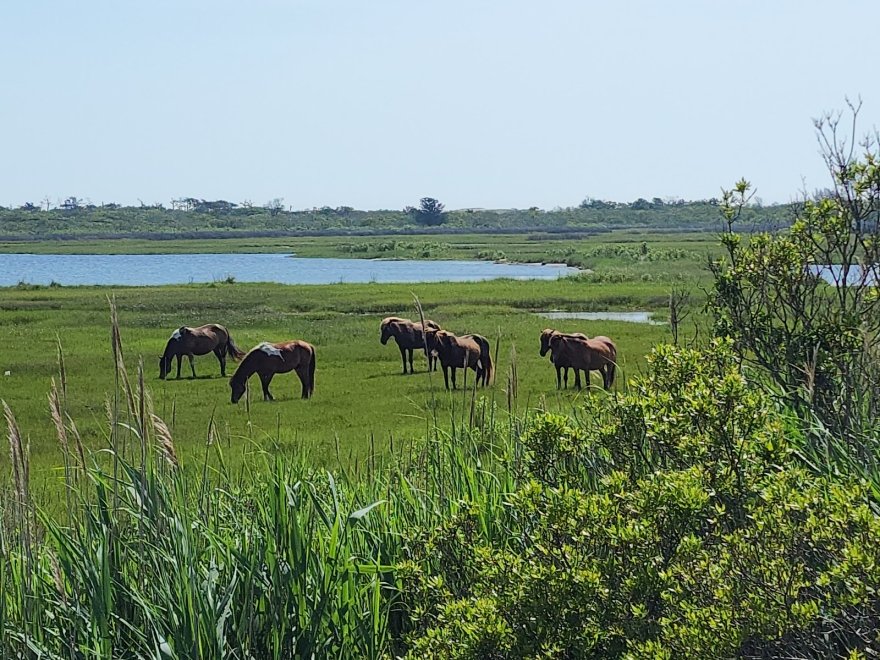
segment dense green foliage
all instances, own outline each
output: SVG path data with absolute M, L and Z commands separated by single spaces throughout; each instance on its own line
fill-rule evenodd
M 501 501 L 471 500 L 441 526 L 429 531 L 407 566 L 406 591 L 418 625 L 409 635 L 412 657 L 461 658 L 564 657 L 701 657 L 838 654 L 876 644 L 877 588 L 880 584 L 880 521 L 869 508 L 864 490 L 856 482 L 832 482 L 809 474 L 793 460 L 782 420 L 769 400 L 747 384 L 723 343 L 705 352 L 659 348 L 651 358 L 651 374 L 611 401 L 592 400 L 578 420 L 543 415 L 534 421 L 511 456 L 520 462 L 515 489 Z
M 136 207 L 102 206 L 82 206 L 44 210 L 37 208 L 0 209 L 0 236 L 3 240 L 22 239 L 130 236 L 188 237 L 303 233 L 356 233 L 375 234 L 435 232 L 441 221 L 444 232 L 469 231 L 485 232 L 512 230 L 562 230 L 630 228 L 681 229 L 717 229 L 719 225 L 717 201 L 671 202 L 656 201 L 649 203 L 591 203 L 546 211 L 538 209 L 468 209 L 443 212 L 430 203 L 428 209 L 361 211 L 349 207 L 325 208 L 297 211 L 266 207 L 206 204 L 167 208 L 160 205 Z M 749 221 L 762 226 L 788 225 L 793 212 L 789 205 L 766 206 L 749 206 L 745 215 Z
M 880 426 L 880 294 L 880 146 L 874 138 L 863 141 L 857 150 L 838 131 L 839 117 L 825 117 L 816 123 L 832 185 L 820 198 L 806 201 L 788 232 L 754 234 L 747 243 L 734 230 L 749 197 L 749 184 L 743 180 L 724 196 L 722 207 L 728 227 L 721 237 L 723 256 L 711 263 L 714 282 L 709 301 L 717 334 L 732 337 L 741 358 L 760 367 L 784 400 L 804 418 L 814 420 L 811 433 L 824 432 L 846 444 L 846 461 L 852 465 L 876 467 L 880 452 L 877 442 Z
M 322 474 L 287 456 L 266 457 L 269 468 L 255 481 L 232 478 L 221 465 L 188 475 L 177 467 L 174 439 L 152 410 L 148 391 L 120 365 L 120 405 L 110 404 L 111 460 L 80 450 L 75 428 L 67 419 L 64 390 L 51 395 L 68 487 L 66 514 L 40 517 L 29 504 L 26 449 L 11 412 L 6 415 L 17 478 L 3 502 L 0 577 L 0 648 L 4 657 L 382 657 L 396 654 L 416 658 L 835 656 L 877 647 L 880 522 L 857 481 L 813 475 L 798 460 L 799 433 L 773 403 L 745 380 L 726 343 L 717 343 L 706 351 L 660 348 L 652 355 L 649 372 L 620 394 L 591 398 L 581 413 L 566 417 L 538 412 L 516 417 L 514 397 L 507 412 L 483 403 L 454 416 L 451 436 L 435 428 L 425 444 L 401 448 L 363 477 Z M 223 453 L 210 429 L 204 455 Z

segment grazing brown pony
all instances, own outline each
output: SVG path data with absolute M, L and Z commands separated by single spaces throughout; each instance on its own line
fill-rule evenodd
M 588 340 L 587 336 L 580 333 L 561 333 L 553 329 L 547 328 L 542 331 L 540 337 L 540 356 L 545 356 L 550 349 L 550 340 L 553 335 L 561 335 L 578 339 Z M 566 363 L 566 356 L 559 356 L 558 362 L 552 353 L 550 358 L 556 369 L 557 379 L 557 390 L 562 387 L 562 377 L 564 374 L 564 383 L 566 389 L 568 386 L 568 375 L 571 364 Z M 580 370 L 574 368 L 575 376 L 574 387 L 581 389 Z M 588 371 L 585 375 L 587 381 L 589 378 Z
M 236 404 L 245 391 L 247 382 L 252 374 L 258 373 L 262 386 L 264 400 L 274 400 L 269 390 L 269 386 L 275 374 L 295 371 L 302 384 L 301 398 L 305 399 L 310 398 L 314 391 L 316 362 L 314 346 L 302 340 L 293 340 L 285 342 L 273 343 L 263 342 L 249 351 L 233 375 L 230 379 L 231 395 L 231 402 Z
M 403 363 L 403 374 L 407 374 L 407 355 L 409 360 L 409 373 L 414 373 L 413 366 L 413 349 L 425 350 L 425 340 L 422 323 L 399 317 L 387 317 L 380 323 L 380 341 L 383 345 L 387 344 L 389 338 L 393 337 L 398 345 Z M 439 330 L 440 326 L 435 321 L 425 319 L 424 324 L 425 329 Z M 429 371 L 433 371 L 436 367 L 431 351 L 426 351 L 428 362 Z
M 602 336 L 586 339 L 571 337 L 556 333 L 549 338 L 549 347 L 555 363 L 569 364 L 572 368 L 586 371 L 589 380 L 589 371 L 596 370 L 601 373 L 603 380 L 603 386 L 607 391 L 613 385 L 617 353 L 615 344 L 610 338 Z
M 449 370 L 451 369 L 452 389 L 456 388 L 456 368 L 470 368 L 475 371 L 477 383 L 482 382 L 483 386 L 488 386 L 493 370 L 488 340 L 484 336 L 473 334 L 458 336 L 443 330 L 428 330 L 426 334 L 429 353 L 436 353 L 443 370 L 446 389 L 449 389 Z
M 177 358 L 177 379 L 181 378 L 181 359 L 183 355 L 188 357 L 192 372 L 192 379 L 196 378 L 193 359 L 195 355 L 204 355 L 211 352 L 215 354 L 220 363 L 222 377 L 226 376 L 225 370 L 227 353 L 235 360 L 241 359 L 245 354 L 235 344 L 226 328 L 218 324 L 209 324 L 197 327 L 191 327 L 183 326 L 174 331 L 168 341 L 159 362 L 160 374 L 160 379 L 165 379 L 171 370 L 172 359 Z

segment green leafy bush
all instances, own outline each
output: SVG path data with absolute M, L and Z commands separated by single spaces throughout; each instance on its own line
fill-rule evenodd
M 590 400 L 579 427 L 573 420 L 547 415 L 536 420 L 523 439 L 523 478 L 497 511 L 486 511 L 479 500 L 471 502 L 418 544 L 402 575 L 415 626 L 408 636 L 411 658 L 622 657 L 758 657 L 787 651 L 816 652 L 834 647 L 839 654 L 877 644 L 875 628 L 843 625 L 854 617 L 872 624 L 880 581 L 880 523 L 868 507 L 860 484 L 835 482 L 808 474 L 793 457 L 774 405 L 744 380 L 728 343 L 718 342 L 705 352 L 662 347 L 653 353 L 651 374 L 611 400 Z M 495 532 L 480 521 L 493 519 Z

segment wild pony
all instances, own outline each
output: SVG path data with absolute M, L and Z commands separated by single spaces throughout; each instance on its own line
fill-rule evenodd
M 264 400 L 274 400 L 269 388 L 271 382 L 275 374 L 295 371 L 302 385 L 301 399 L 309 399 L 314 391 L 316 362 L 314 346 L 302 340 L 292 340 L 285 342 L 273 343 L 263 342 L 249 351 L 229 381 L 231 389 L 231 403 L 237 403 L 246 389 L 248 379 L 256 372 L 259 376 L 262 386 Z
M 414 374 L 413 365 L 413 349 L 425 350 L 425 338 L 422 323 L 399 317 L 387 317 L 380 323 L 380 341 L 382 345 L 387 344 L 388 340 L 393 337 L 398 345 L 403 363 L 403 373 L 407 374 L 407 356 L 409 361 L 409 372 Z M 439 330 L 440 326 L 435 321 L 425 319 L 424 324 L 425 329 Z M 434 359 L 430 351 L 426 351 L 428 362 L 429 372 L 436 368 Z
M 610 338 L 602 336 L 586 339 L 567 336 L 556 333 L 549 338 L 549 345 L 554 364 L 567 364 L 576 369 L 587 371 L 587 385 L 589 385 L 589 371 L 598 370 L 602 376 L 604 389 L 610 389 L 614 380 L 617 353 L 615 344 Z
M 213 351 L 220 363 L 221 376 L 225 378 L 226 357 L 228 353 L 235 361 L 241 359 L 245 354 L 235 344 L 226 328 L 218 324 L 208 324 L 197 327 L 182 326 L 173 332 L 166 345 L 164 352 L 159 361 L 160 379 L 164 379 L 169 375 L 173 358 L 177 358 L 177 378 L 180 378 L 182 356 L 188 357 L 192 373 L 192 378 L 196 378 L 193 359 L 195 355 L 204 355 Z
M 588 340 L 587 336 L 580 333 L 562 333 L 553 329 L 547 328 L 542 331 L 540 337 L 540 354 L 543 358 L 550 350 L 550 340 L 553 335 L 561 335 L 578 339 Z M 566 363 L 566 356 L 560 356 L 557 362 L 552 353 L 550 358 L 556 369 L 557 377 L 557 389 L 562 388 L 562 378 L 564 375 L 564 383 L 566 389 L 568 386 L 568 377 L 571 364 Z M 580 370 L 574 368 L 575 376 L 574 387 L 581 389 Z M 584 376 L 589 380 L 589 374 L 587 371 Z
M 456 368 L 470 368 L 475 371 L 477 383 L 481 382 L 484 387 L 489 385 L 493 370 L 488 340 L 484 336 L 473 334 L 458 336 L 443 330 L 428 330 L 426 334 L 429 353 L 436 353 L 443 370 L 446 389 L 449 389 L 449 370 L 451 369 L 452 389 L 456 388 Z

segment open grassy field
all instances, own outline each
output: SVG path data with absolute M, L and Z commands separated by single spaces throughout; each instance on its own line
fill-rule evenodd
M 0 253 L 93 254 L 226 253 L 292 253 L 304 257 L 346 257 L 400 259 L 479 259 L 527 262 L 565 262 L 575 266 L 592 269 L 636 262 L 646 263 L 669 261 L 699 263 L 709 254 L 717 250 L 717 237 L 711 233 L 694 231 L 670 233 L 630 230 L 591 235 L 541 233 L 494 235 L 483 234 L 365 237 L 340 236 L 320 237 L 297 237 L 153 240 L 143 239 L 17 241 L 0 243 Z
M 386 452 L 390 444 L 422 437 L 435 420 L 444 425 L 462 411 L 463 397 L 446 395 L 441 374 L 427 375 L 424 356 L 417 362 L 419 373 L 403 377 L 396 345 L 380 346 L 378 324 L 385 315 L 417 316 L 413 295 L 418 295 L 426 315 L 457 333 L 478 332 L 499 343 L 496 385 L 478 395 L 506 409 L 508 371 L 515 360 L 518 383 L 518 405 L 570 410 L 582 394 L 556 391 L 553 368 L 538 355 L 538 333 L 547 326 L 611 336 L 619 343 L 621 383 L 639 367 L 651 346 L 668 338 L 667 326 L 603 321 L 551 321 L 533 313 L 540 310 L 650 309 L 663 314 L 665 297 L 662 285 L 653 282 L 605 283 L 572 278 L 553 281 L 497 281 L 461 284 L 288 286 L 264 284 L 201 285 L 133 288 L 12 288 L 0 290 L 0 326 L 4 340 L 0 366 L 0 397 L 9 403 L 31 442 L 33 482 L 49 484 L 59 474 L 60 459 L 45 399 L 52 377 L 58 374 L 56 341 L 63 346 L 70 411 L 90 447 L 106 446 L 105 400 L 114 389 L 107 296 L 115 296 L 128 368 L 133 375 L 141 358 L 156 411 L 170 425 L 185 466 L 201 456 L 209 422 L 213 418 L 223 440 L 227 459 L 234 465 L 245 452 L 260 448 L 283 452 L 306 452 L 313 463 L 332 467 L 338 458 L 347 462 Z M 292 374 L 278 376 L 272 386 L 277 402 L 263 403 L 256 379 L 252 385 L 250 407 L 229 404 L 229 388 L 213 355 L 196 359 L 198 380 L 158 380 L 158 357 L 174 327 L 217 321 L 228 326 L 235 341 L 245 350 L 264 340 L 303 338 L 317 345 L 317 388 L 312 401 L 299 400 L 299 383 Z
M 11 405 L 31 441 L 34 481 L 51 491 L 61 464 L 45 399 L 52 377 L 58 373 L 56 342 L 60 339 L 64 355 L 71 412 L 89 446 L 106 447 L 105 399 L 114 390 L 107 296 L 116 298 L 127 363 L 133 375 L 141 358 L 157 413 L 169 422 L 185 466 L 202 454 L 202 445 L 211 419 L 223 438 L 227 461 L 236 466 L 247 451 L 269 448 L 307 454 L 310 462 L 324 466 L 361 461 L 370 454 L 384 455 L 391 443 L 420 438 L 438 421 L 443 428 L 462 410 L 463 399 L 446 395 L 441 374 L 427 376 L 423 356 L 416 364 L 421 373 L 402 377 L 397 346 L 378 344 L 378 322 L 386 315 L 417 317 L 413 296 L 418 296 L 426 315 L 456 333 L 478 332 L 499 345 L 496 384 L 480 396 L 506 409 L 508 371 L 516 361 L 518 404 L 566 411 L 578 406 L 579 393 L 557 393 L 552 366 L 538 356 L 538 333 L 545 327 L 611 336 L 619 343 L 620 384 L 643 364 L 643 357 L 655 343 L 669 339 L 668 326 L 606 321 L 552 321 L 534 314 L 543 310 L 648 310 L 665 320 L 668 292 L 674 287 L 693 290 L 691 308 L 699 312 L 707 256 L 717 249 L 710 233 L 664 234 L 629 231 L 582 237 L 543 235 L 467 235 L 424 237 L 314 237 L 285 239 L 57 241 L 0 245 L 0 252 L 87 253 L 214 252 L 289 252 L 312 257 L 503 259 L 534 262 L 566 262 L 588 269 L 576 277 L 552 281 L 499 281 L 448 284 L 347 284 L 312 286 L 236 283 L 134 288 L 14 287 L 0 290 L 0 327 L 4 348 L 0 356 L 0 397 Z M 211 322 L 227 324 L 237 344 L 246 350 L 263 340 L 306 339 L 317 346 L 317 386 L 314 400 L 302 403 L 295 375 L 280 375 L 272 385 L 277 402 L 230 405 L 228 386 L 213 355 L 197 358 L 198 381 L 158 380 L 158 356 L 173 328 Z M 260 393 L 255 379 L 251 396 Z

